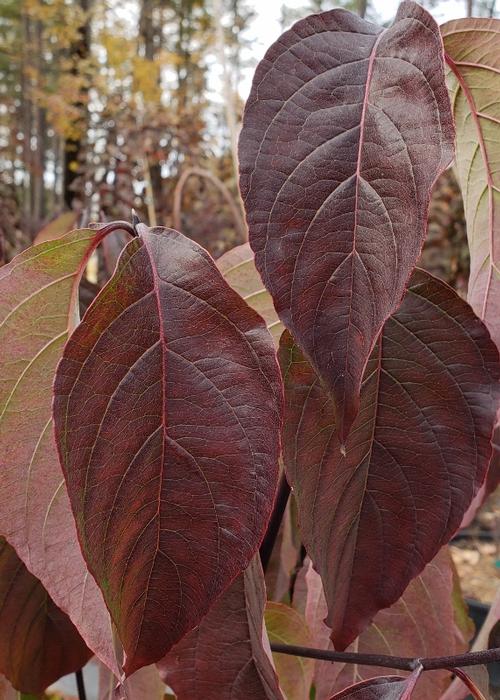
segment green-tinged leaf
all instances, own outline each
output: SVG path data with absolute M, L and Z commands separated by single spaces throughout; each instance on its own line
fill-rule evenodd
M 233 248 L 218 259 L 217 266 L 228 284 L 253 308 L 262 316 L 266 322 L 268 329 L 271 333 L 277 347 L 284 328 L 275 310 L 270 293 L 266 290 L 254 261 L 254 254 L 248 243 Z
M 312 646 L 312 639 L 310 631 L 303 616 L 298 613 L 295 609 L 283 604 L 267 601 L 265 613 L 265 622 L 270 642 L 301 646 Z M 309 700 L 310 690 L 314 672 L 314 661 L 303 657 L 272 653 L 281 686 L 288 700 Z
M 43 584 L 56 604 L 68 614 L 89 646 L 103 661 L 112 666 L 114 661 L 110 621 L 99 589 L 89 575 L 78 544 L 76 531 L 53 438 L 51 411 L 53 377 L 65 342 L 78 317 L 78 286 L 82 270 L 101 235 L 92 230 L 78 230 L 54 241 L 40 244 L 25 251 L 0 270 L 0 469 L 2 484 L 0 491 L 0 531 L 14 548 L 27 567 Z
M 463 195 L 471 262 L 471 268 L 468 292 L 468 300 L 477 314 L 485 323 L 498 347 L 500 348 L 500 20 L 467 18 L 446 23 L 441 27 L 449 69 L 448 81 L 456 127 L 456 168 Z
M 59 678 L 82 667 L 92 655 L 70 620 L 53 602 L 39 580 L 30 574 L 14 550 L 4 538 L 0 538 L 0 670 L 15 688 L 24 693 L 40 693 Z
M 77 226 L 78 214 L 72 210 L 61 214 L 41 228 L 35 237 L 34 242 L 36 244 L 54 240 L 71 231 Z

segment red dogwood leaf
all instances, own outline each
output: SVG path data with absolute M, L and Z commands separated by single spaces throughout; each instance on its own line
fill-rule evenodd
M 114 276 L 102 290 L 67 343 L 56 374 L 54 407 L 55 433 L 84 555 L 102 591 L 126 653 L 125 674 L 161 659 L 182 636 L 198 624 L 216 598 L 248 564 L 260 543 L 269 517 L 277 483 L 282 390 L 272 339 L 260 317 L 226 284 L 207 252 L 176 231 L 139 225 L 140 236 L 126 246 Z
M 265 599 L 265 585 L 260 561 L 255 557 L 246 571 L 239 576 L 212 607 L 197 629 L 187 634 L 158 665 L 163 679 L 175 692 L 178 700 L 237 700 L 283 700 L 270 654 L 269 643 L 263 623 Z
M 385 30 L 343 10 L 334 10 L 303 19 L 278 39 L 257 68 L 245 111 L 239 150 L 241 174 L 240 184 L 247 214 L 250 242 L 256 257 L 256 265 L 272 295 L 279 316 L 333 394 L 341 443 L 344 443 L 359 408 L 360 385 L 366 363 L 385 320 L 398 307 L 425 238 L 430 193 L 435 179 L 452 159 L 454 130 L 445 79 L 442 42 L 438 27 L 426 10 L 409 0 L 401 3 L 394 24 Z
M 88 571 L 79 546 L 74 520 L 60 467 L 53 435 L 52 417 L 52 387 L 55 371 L 68 335 L 78 321 L 78 286 L 88 258 L 105 232 L 86 229 L 72 232 L 60 238 L 29 248 L 0 269 L 0 460 L 2 483 L 0 491 L 0 530 L 31 572 L 40 580 L 56 604 L 69 615 L 90 648 L 111 668 L 118 673 L 113 646 L 111 624 L 100 590 Z
M 408 700 L 412 697 L 412 693 L 422 670 L 419 666 L 407 679 L 399 676 L 382 676 L 358 683 L 334 695 L 330 700 Z
M 0 536 L 0 630 L 0 672 L 6 676 L 15 688 L 24 693 L 39 694 L 60 677 L 80 669 L 92 655 L 69 618 L 54 604 L 39 580 L 28 571 L 13 548 Z
M 401 307 L 386 323 L 368 363 L 362 387 L 361 408 L 342 456 L 331 397 L 288 334 L 284 334 L 280 352 L 286 390 L 284 445 L 285 466 L 298 503 L 303 541 L 322 579 L 329 610 L 328 619 L 335 647 L 343 650 L 364 630 L 377 611 L 394 603 L 412 580 L 452 536 L 485 476 L 491 452 L 490 440 L 495 419 L 499 372 L 498 353 L 481 321 L 449 286 L 421 270 L 415 270 Z
M 466 18 L 446 23 L 441 28 L 450 71 L 449 84 L 456 127 L 456 143 L 457 151 L 456 170 L 463 195 L 471 262 L 471 270 L 468 288 L 468 300 L 479 317 L 485 322 L 496 344 L 500 349 L 500 160 L 499 156 L 500 134 L 500 101 L 498 97 L 500 86 L 500 21 L 492 19 Z
M 349 647 L 348 651 L 418 658 L 459 654 L 467 651 L 474 627 L 466 612 L 448 547 L 444 546 L 438 554 L 408 586 L 399 600 L 389 608 L 379 611 L 371 624 Z M 313 646 L 325 649 L 332 648 L 329 643 L 330 631 L 323 621 L 328 613 L 320 577 L 314 570 L 308 558 L 297 579 L 294 591 L 294 604 L 304 610 L 307 623 L 314 634 Z M 315 700 L 327 700 L 334 693 L 360 680 L 365 680 L 385 673 L 386 669 L 380 667 L 338 663 L 328 664 L 317 660 L 315 672 Z M 412 695 L 416 700 L 438 700 L 450 683 L 450 672 L 445 670 L 425 672 Z

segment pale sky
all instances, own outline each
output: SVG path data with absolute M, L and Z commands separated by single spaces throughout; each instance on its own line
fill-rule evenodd
M 246 36 L 252 40 L 251 53 L 256 62 L 260 60 L 269 46 L 279 37 L 280 31 L 279 19 L 282 5 L 292 8 L 303 7 L 306 3 L 302 0 L 254 0 L 251 4 L 257 15 Z M 465 0 L 441 0 L 431 12 L 435 19 L 440 23 L 453 19 L 464 17 L 465 5 Z M 399 0 L 374 0 L 372 4 L 381 23 L 392 19 L 397 11 Z M 248 72 L 248 77 L 240 87 L 240 93 L 243 98 L 247 98 L 250 88 L 253 69 Z

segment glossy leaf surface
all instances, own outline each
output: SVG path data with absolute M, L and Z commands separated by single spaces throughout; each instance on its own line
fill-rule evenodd
M 495 19 L 483 19 L 470 18 L 448 22 L 441 27 L 450 70 L 449 85 L 456 126 L 456 169 L 463 195 L 471 262 L 471 268 L 468 289 L 468 299 L 477 314 L 485 323 L 498 347 L 500 348 L 500 21 Z
M 248 564 L 261 541 L 271 509 L 277 481 L 281 408 L 281 384 L 272 341 L 263 321 L 224 281 L 212 260 L 199 246 L 175 231 L 139 225 L 141 236 L 128 244 L 121 257 L 115 275 L 103 289 L 68 342 L 56 375 L 54 410 L 56 437 L 85 558 L 102 590 L 126 654 L 126 674 L 160 659 L 184 634 L 197 625 L 215 599 Z
M 54 442 L 51 414 L 53 378 L 65 341 L 78 319 L 78 283 L 86 262 L 98 240 L 96 231 L 80 229 L 54 241 L 34 246 L 18 256 L 0 270 L 0 467 L 2 478 L 0 493 L 0 531 L 14 547 L 26 566 L 43 584 L 56 604 L 69 615 L 90 648 L 111 668 L 115 667 L 110 621 L 101 593 L 88 571 L 79 547 L 76 530 Z
M 259 560 L 254 558 L 246 571 L 239 576 L 212 607 L 198 628 L 185 636 L 159 664 L 163 679 L 175 692 L 178 700 L 284 700 L 271 659 L 268 639 L 263 623 L 265 596 L 264 580 Z
M 342 456 L 331 398 L 288 334 L 284 335 L 280 352 L 286 388 L 284 445 L 286 470 L 298 502 L 301 531 L 306 547 L 322 579 L 329 610 L 328 621 L 336 649 L 345 649 L 365 628 L 378 610 L 392 605 L 459 526 L 464 513 L 484 479 L 491 453 L 490 441 L 495 418 L 499 374 L 498 353 L 483 324 L 451 288 L 421 270 L 415 271 L 401 307 L 387 322 L 369 361 L 363 383 L 361 409 Z
M 284 329 L 274 308 L 271 296 L 264 285 L 255 265 L 254 255 L 249 243 L 231 249 L 217 260 L 217 266 L 226 281 L 244 300 L 262 316 L 277 345 Z
M 0 537 L 0 628 L 3 632 L 0 636 L 0 672 L 5 675 L 13 686 L 24 693 L 40 694 L 52 683 L 64 675 L 75 671 L 82 667 L 92 655 L 68 617 L 55 605 L 38 579 L 31 575 L 14 550 L 4 538 Z
M 265 614 L 266 629 L 271 643 L 281 643 L 308 647 L 312 645 L 312 638 L 304 617 L 293 608 L 284 604 L 268 601 Z M 287 700 L 308 700 L 310 696 L 310 691 L 314 670 L 314 660 L 302 657 L 276 653 L 273 655 L 279 679 Z
M 330 700 L 408 700 L 413 697 L 413 691 L 421 671 L 418 669 L 407 678 L 403 678 L 398 676 L 382 676 L 358 683 L 334 695 Z
M 452 655 L 466 652 L 473 632 L 472 621 L 467 617 L 459 589 L 455 589 L 454 571 L 448 548 L 444 546 L 439 553 L 409 585 L 399 600 L 389 608 L 379 611 L 371 624 L 347 650 L 362 653 L 385 654 L 415 658 Z M 323 622 L 328 612 L 320 578 L 308 560 L 299 575 L 295 588 L 294 603 L 304 607 L 306 620 L 314 636 L 313 646 L 326 649 L 332 647 L 328 645 L 330 630 Z M 368 679 L 386 672 L 384 668 L 337 663 L 329 664 L 317 661 L 315 671 L 316 700 L 328 700 L 332 694 L 358 681 Z M 432 671 L 424 673 L 412 695 L 413 700 L 438 700 L 449 684 L 451 676 L 449 671 Z
M 400 5 L 394 24 L 385 30 L 342 10 L 335 10 L 307 17 L 280 37 L 257 68 L 245 112 L 239 150 L 242 194 L 247 214 L 250 243 L 256 255 L 256 263 L 281 318 L 333 394 L 342 443 L 358 411 L 360 386 L 366 363 L 385 319 L 398 307 L 425 236 L 431 188 L 437 176 L 452 159 L 454 130 L 444 75 L 442 42 L 437 24 L 421 6 L 407 0 Z

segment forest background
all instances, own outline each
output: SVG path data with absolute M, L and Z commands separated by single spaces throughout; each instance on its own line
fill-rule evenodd
M 20 0 L 0 0 L 0 262 L 6 262 L 32 242 L 41 228 L 64 212 L 71 212 L 43 232 L 42 238 L 96 220 L 129 219 L 132 207 L 146 223 L 177 227 L 207 248 L 216 257 L 247 238 L 237 186 L 236 146 L 241 115 L 254 67 L 268 46 L 289 24 L 304 15 L 340 5 L 378 22 L 390 22 L 398 4 L 395 0 L 294 0 L 285 4 L 278 0 Z M 467 274 L 464 226 L 459 193 L 450 171 L 437 185 L 426 252 L 428 268 L 461 289 Z M 424 3 L 440 21 L 466 15 L 499 16 L 495 0 L 428 0 Z M 108 250 L 107 258 L 88 284 L 102 284 L 117 256 Z

